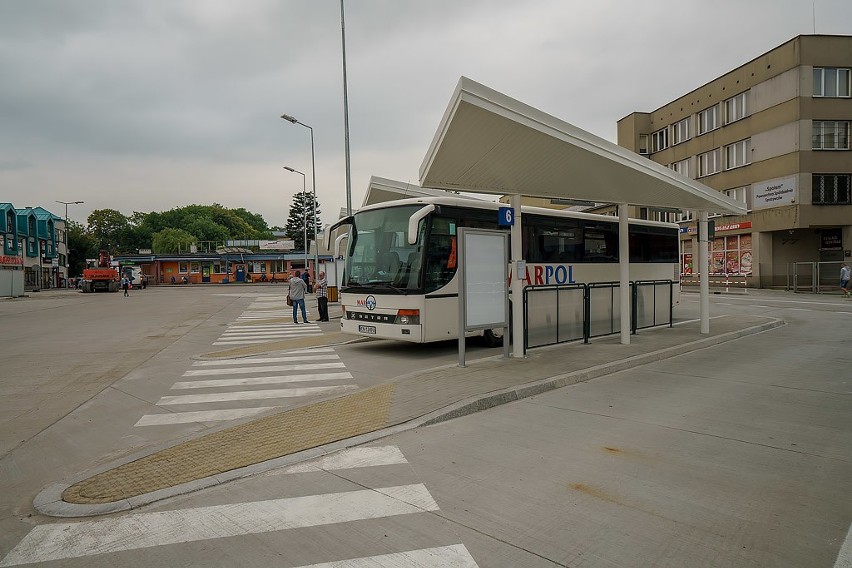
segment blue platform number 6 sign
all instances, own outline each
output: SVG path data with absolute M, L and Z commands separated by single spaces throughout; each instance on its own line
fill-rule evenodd
M 514 211 L 512 207 L 500 207 L 498 214 L 498 226 L 514 226 Z

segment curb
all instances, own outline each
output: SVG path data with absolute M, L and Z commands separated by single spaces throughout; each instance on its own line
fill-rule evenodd
M 695 351 L 771 330 L 787 324 L 784 320 L 773 318 L 766 323 L 619 360 L 464 399 L 413 419 L 377 430 L 266 461 L 149 493 L 109 503 L 97 504 L 76 504 L 62 501 L 62 493 L 69 487 L 81 481 L 175 445 L 173 442 L 129 456 L 81 474 L 61 483 L 54 483 L 44 488 L 33 500 L 34 508 L 41 514 L 54 517 L 81 517 L 96 516 L 134 509 L 157 501 L 207 488 L 248 476 L 291 465 L 407 431 L 455 419 L 553 390 Z

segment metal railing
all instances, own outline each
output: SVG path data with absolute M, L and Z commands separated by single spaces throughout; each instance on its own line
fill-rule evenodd
M 620 286 L 620 282 L 598 282 L 561 285 L 527 286 L 523 290 L 524 336 L 524 350 L 536 347 L 581 340 L 587 344 L 591 338 L 620 333 L 620 295 L 615 292 Z M 635 334 L 638 330 L 667 324 L 671 327 L 673 323 L 673 289 L 675 282 L 671 280 L 631 281 L 631 333 Z
M 632 282 L 632 312 L 631 317 L 632 331 L 634 335 L 638 329 L 643 329 L 668 324 L 670 328 L 673 323 L 673 282 L 669 280 L 647 280 Z
M 525 350 L 530 347 L 537 347 L 582 339 L 588 343 L 587 323 L 589 319 L 587 315 L 588 303 L 588 287 L 584 284 L 530 286 L 523 289 L 524 313 L 524 342 Z

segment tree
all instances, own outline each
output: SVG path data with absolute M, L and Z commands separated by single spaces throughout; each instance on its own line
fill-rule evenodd
M 129 221 L 127 217 L 118 211 L 113 209 L 98 209 L 93 211 L 87 218 L 88 230 L 89 234 L 93 237 L 99 250 L 106 250 L 112 253 L 119 252 L 123 244 L 123 239 L 129 226 Z
M 191 244 L 196 243 L 197 239 L 191 234 L 181 229 L 173 228 L 166 228 L 152 235 L 152 252 L 156 254 L 164 254 L 184 252 L 188 252 Z
M 285 230 L 287 238 L 292 239 L 295 243 L 295 249 L 305 251 L 305 226 L 307 226 L 307 239 L 309 244 L 313 239 L 315 225 L 318 231 L 321 226 L 320 213 L 321 213 L 319 203 L 313 199 L 313 194 L 306 192 L 300 192 L 294 195 L 293 202 L 290 208 L 287 222 Z M 316 222 L 313 217 L 314 209 L 312 209 L 316 203 Z
M 69 220 L 67 228 L 68 250 L 68 263 L 69 277 L 74 277 L 82 275 L 82 271 L 86 267 L 85 258 L 97 258 L 98 254 L 98 248 L 97 243 L 82 224 Z

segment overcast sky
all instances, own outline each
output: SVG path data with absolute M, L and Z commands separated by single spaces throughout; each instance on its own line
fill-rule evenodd
M 125 213 L 159 211 L 194 203 L 242 207 L 261 214 L 270 225 L 284 225 L 293 194 L 302 189 L 302 177 L 284 170 L 285 165 L 305 172 L 311 190 L 310 130 L 279 119 L 281 113 L 291 114 L 315 129 L 317 193 L 324 223 L 332 221 L 346 204 L 340 2 L 331 0 L 0 0 L 0 200 L 20 207 L 40 205 L 64 216 L 62 201 L 86 201 L 69 207 L 69 218 L 82 222 L 93 209 L 112 208 Z M 346 0 L 345 13 L 353 209 L 361 205 L 371 174 L 417 184 L 420 166 L 459 77 L 463 75 L 615 143 L 617 120 L 634 111 L 651 111 L 802 33 L 852 34 L 851 0 L 620 0 Z

